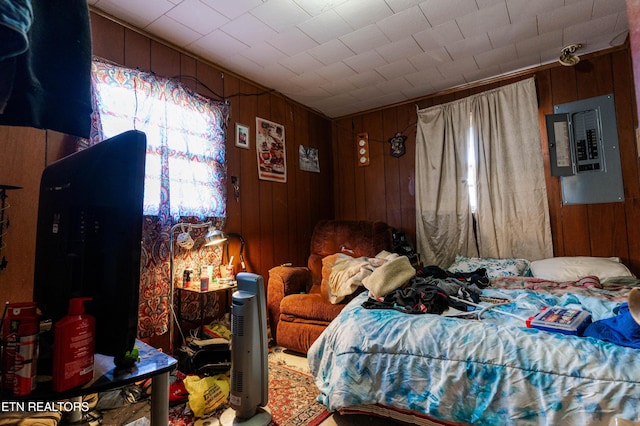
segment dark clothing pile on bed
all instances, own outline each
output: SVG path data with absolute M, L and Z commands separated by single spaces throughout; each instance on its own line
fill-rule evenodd
M 362 306 L 368 309 L 394 309 L 405 313 L 416 314 L 428 313 L 441 314 L 450 307 L 465 311 L 469 308 L 467 304 L 453 300 L 450 296 L 476 303 L 480 300 L 481 289 L 489 286 L 489 280 L 484 268 L 468 273 L 455 273 L 447 271 L 437 266 L 433 265 L 417 269 L 416 274 L 407 285 L 394 290 L 384 296 L 383 300 L 377 300 L 370 297 Z

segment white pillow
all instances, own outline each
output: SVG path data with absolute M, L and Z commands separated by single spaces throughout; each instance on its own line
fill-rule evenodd
M 575 281 L 586 276 L 596 276 L 602 281 L 614 277 L 625 276 L 630 277 L 634 276 L 624 264 L 620 263 L 620 259 L 616 257 L 597 257 L 577 256 L 575 257 L 557 257 L 533 261 L 530 264 L 530 268 L 534 277 L 558 282 L 569 281 Z

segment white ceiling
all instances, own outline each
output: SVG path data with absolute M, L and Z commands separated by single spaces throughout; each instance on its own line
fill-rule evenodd
M 331 118 L 339 117 L 413 99 L 477 81 L 557 61 L 562 47 L 581 42 L 580 55 L 605 49 L 624 43 L 628 30 L 625 0 L 88 0 L 92 6 L 131 25 L 268 88 L 273 89 Z

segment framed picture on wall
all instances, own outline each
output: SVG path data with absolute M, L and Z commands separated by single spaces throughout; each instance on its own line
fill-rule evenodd
M 285 129 L 283 125 L 260 118 L 256 116 L 256 149 L 259 179 L 285 183 L 287 178 L 286 161 L 285 134 Z
M 317 148 L 308 147 L 301 145 L 299 147 L 299 166 L 301 170 L 306 171 L 319 173 L 320 172 L 318 152 Z
M 249 126 L 243 125 L 245 124 L 236 123 L 235 128 L 235 146 L 240 148 L 249 149 L 250 145 Z

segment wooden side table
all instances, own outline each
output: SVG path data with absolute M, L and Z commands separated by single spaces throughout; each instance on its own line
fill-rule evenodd
M 232 284 L 210 285 L 209 290 L 201 290 L 197 288 L 176 288 L 177 292 L 176 312 L 175 314 L 179 324 L 181 321 L 194 322 L 196 321 L 182 318 L 182 292 L 190 292 L 198 295 L 199 306 L 200 310 L 199 315 L 199 331 L 201 336 L 203 336 L 205 319 L 205 303 L 207 294 L 223 291 L 225 292 L 225 313 L 229 312 L 231 304 L 231 296 L 233 291 L 236 287 L 235 280 Z

